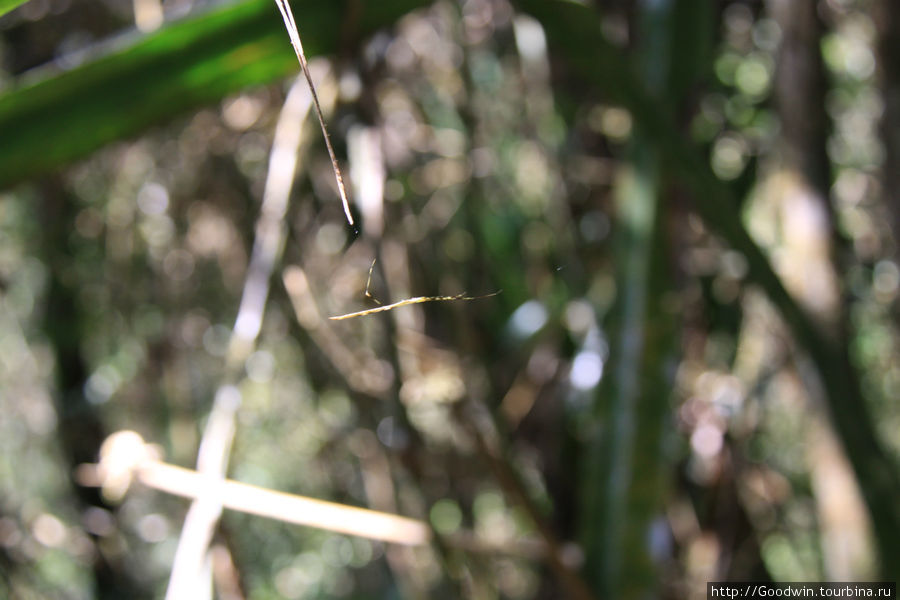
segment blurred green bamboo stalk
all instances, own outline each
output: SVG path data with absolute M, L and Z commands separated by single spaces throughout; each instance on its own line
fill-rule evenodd
M 589 451 L 589 476 L 584 479 L 581 534 L 585 544 L 587 573 L 597 591 L 605 597 L 625 598 L 642 597 L 654 588 L 655 578 L 647 540 L 652 519 L 658 514 L 664 497 L 662 483 L 666 469 L 662 453 L 671 387 L 664 372 L 665 358 L 671 355 L 671 316 L 661 306 L 661 298 L 668 284 L 665 270 L 666 242 L 658 157 L 641 135 L 636 134 L 630 150 L 631 162 L 619 176 L 617 186 L 617 235 L 615 255 L 617 260 L 617 305 L 610 317 L 611 337 L 607 382 L 597 398 L 594 411 L 601 425 Z
M 617 305 L 610 319 L 611 341 L 609 374 L 594 413 L 602 416 L 600 435 L 593 442 L 582 512 L 587 571 L 597 589 L 610 598 L 641 598 L 656 595 L 658 576 L 651 545 L 653 524 L 663 511 L 665 483 L 671 466 L 664 456 L 672 431 L 667 426 L 670 412 L 671 368 L 675 350 L 676 319 L 664 300 L 671 286 L 667 226 L 672 214 L 667 209 L 661 157 L 654 142 L 638 120 L 628 151 L 628 165 L 619 178 L 616 196 Z M 669 1 L 641 4 L 637 29 L 638 71 L 648 90 L 670 114 L 691 82 L 707 65 L 703 52 L 682 55 L 685 45 L 681 38 L 675 43 L 681 12 Z M 707 11 L 693 5 L 692 42 L 704 39 Z

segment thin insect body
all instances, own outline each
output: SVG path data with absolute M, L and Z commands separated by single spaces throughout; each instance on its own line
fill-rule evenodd
M 355 223 L 350 210 L 348 197 L 345 187 L 342 174 L 332 145 L 318 97 L 308 66 L 298 31 L 288 0 L 274 0 L 281 13 L 292 44 L 304 75 L 308 83 L 316 113 L 330 158 L 342 203 L 344 212 L 348 222 L 352 227 Z
M 473 297 L 466 296 L 465 293 L 453 296 L 440 296 L 416 297 L 407 299 L 388 305 L 384 305 L 369 292 L 370 288 L 373 271 L 377 259 L 373 259 L 372 265 L 370 267 L 364 295 L 369 298 L 381 306 L 375 308 L 342 315 L 329 317 L 332 320 L 343 320 L 387 311 L 404 306 L 426 302 L 441 301 L 464 300 L 473 300 L 490 297 L 499 294 L 502 290 L 497 291 L 489 294 Z
M 451 296 L 428 296 L 409 298 L 392 304 L 380 306 L 375 308 L 342 315 L 329 317 L 332 320 L 343 320 L 387 311 L 404 306 L 426 302 L 441 301 L 468 300 L 475 300 L 495 296 L 503 290 L 499 290 L 489 294 L 473 297 L 462 294 Z

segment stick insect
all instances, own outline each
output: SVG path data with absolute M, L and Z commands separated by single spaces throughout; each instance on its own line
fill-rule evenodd
M 342 320 L 370 315 L 395 309 L 400 307 L 427 302 L 442 301 L 467 300 L 473 300 L 491 297 L 499 294 L 503 290 L 499 290 L 492 293 L 478 296 L 468 296 L 464 293 L 452 296 L 422 296 L 410 298 L 386 305 L 382 305 L 369 291 L 373 271 L 375 264 L 374 259 L 370 268 L 365 292 L 365 296 L 370 298 L 381 306 L 374 308 L 341 315 L 329 317 L 330 320 Z

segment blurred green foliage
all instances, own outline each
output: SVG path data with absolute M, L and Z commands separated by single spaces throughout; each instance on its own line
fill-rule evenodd
M 781 1 L 582 3 L 541 0 L 348 1 L 295 3 L 294 11 L 352 192 L 360 232 L 346 228 L 326 151 L 314 119 L 304 122 L 282 258 L 273 277 L 258 345 L 239 368 L 242 399 L 229 477 L 245 483 L 420 518 L 441 534 L 433 546 L 405 548 L 226 511 L 213 542 L 213 581 L 220 598 L 573 598 L 585 581 L 596 597 L 705 598 L 707 580 L 849 580 L 891 575 L 900 563 L 897 445 L 900 356 L 896 324 L 900 276 L 883 172 L 894 167 L 882 150 L 879 35 L 867 0 L 820 1 L 812 40 L 796 38 Z M 191 468 L 224 364 L 252 249 L 278 115 L 297 66 L 275 6 L 264 0 L 225 3 L 36 0 L 0 3 L 0 369 L 0 596 L 80 598 L 162 597 L 187 503 L 137 485 L 117 504 L 86 485 L 80 465 L 94 460 L 107 434 L 129 428 L 160 446 L 167 461 Z M 326 317 L 390 302 L 416 296 L 489 295 L 487 299 L 417 304 L 367 317 L 331 323 Z M 817 57 L 824 90 L 791 89 L 804 75 L 788 48 Z M 828 121 L 797 128 L 784 118 L 807 97 L 825 109 Z M 820 138 L 828 172 L 824 180 L 789 149 Z M 496 551 L 467 552 L 457 540 L 471 533 Z M 559 544 L 559 561 L 534 550 Z M 158 28 L 143 13 L 165 15 Z

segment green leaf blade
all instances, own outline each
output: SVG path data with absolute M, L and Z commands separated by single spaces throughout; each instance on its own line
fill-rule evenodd
M 0 17 L 11 11 L 21 5 L 27 2 L 29 0 L 0 0 Z
M 275 5 L 270 0 L 244 0 L 169 25 L 118 50 L 67 71 L 36 74 L 36 79 L 0 96 L 0 189 L 33 178 L 84 156 L 110 142 L 132 136 L 194 108 L 214 103 L 228 94 L 283 78 L 300 70 Z M 342 24 L 341 5 L 309 1 L 295 2 L 299 26 L 310 55 L 335 51 Z M 420 0 L 395 0 L 362 15 L 360 35 L 391 23 L 407 12 L 425 3 Z

